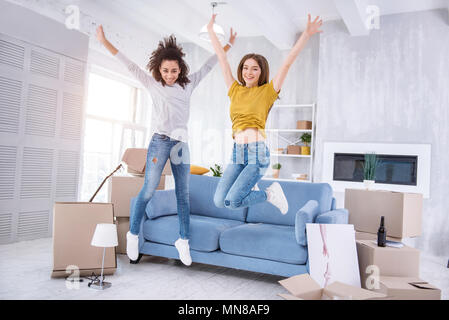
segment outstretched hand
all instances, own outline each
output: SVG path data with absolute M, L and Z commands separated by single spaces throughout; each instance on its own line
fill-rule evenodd
M 96 30 L 96 35 L 99 42 L 103 44 L 106 40 L 106 39 L 103 29 L 102 25 L 99 25 Z
M 316 33 L 320 33 L 324 31 L 318 29 L 322 26 L 322 19 L 318 20 L 319 18 L 319 16 L 316 17 L 312 23 L 311 19 L 311 15 L 309 13 L 308 15 L 308 19 L 307 26 L 305 32 L 310 36 L 311 36 Z
M 235 45 L 234 44 L 237 34 L 237 32 L 233 32 L 233 30 L 231 27 L 230 32 L 229 42 L 231 45 Z

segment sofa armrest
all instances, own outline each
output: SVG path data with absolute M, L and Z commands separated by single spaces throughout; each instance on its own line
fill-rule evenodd
M 295 232 L 296 240 L 299 245 L 305 246 L 307 245 L 306 230 L 306 223 L 313 223 L 316 217 L 319 213 L 318 209 L 318 202 L 315 200 L 310 200 L 296 213 L 295 222 Z
M 335 209 L 337 210 L 332 210 L 321 214 L 316 217 L 315 223 L 322 224 L 347 224 L 348 220 L 349 214 L 347 209 Z
M 334 196 L 332 199 L 331 208 L 331 210 L 335 210 L 336 208 L 336 200 Z
M 177 213 L 177 204 L 175 190 L 171 189 L 169 190 L 156 190 L 147 205 L 145 210 L 151 220 L 161 216 L 172 215 Z

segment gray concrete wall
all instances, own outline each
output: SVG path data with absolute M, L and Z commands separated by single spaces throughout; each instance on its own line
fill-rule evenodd
M 380 30 L 372 30 L 368 37 L 350 37 L 342 21 L 324 23 L 320 44 L 318 89 L 317 102 L 319 106 L 317 124 L 317 152 L 320 156 L 325 141 L 352 142 L 370 142 L 423 143 L 431 144 L 431 174 L 430 199 L 424 200 L 422 236 L 408 241 L 416 247 L 436 255 L 449 256 L 449 201 L 448 196 L 449 182 L 447 178 L 449 158 L 449 31 L 447 9 L 386 16 L 380 18 Z M 316 159 L 317 179 L 321 177 L 322 159 L 319 155 Z

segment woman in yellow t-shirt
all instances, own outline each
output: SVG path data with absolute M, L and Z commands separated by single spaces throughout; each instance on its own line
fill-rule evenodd
M 277 98 L 290 67 L 311 36 L 316 33 L 320 33 L 322 22 L 317 16 L 312 23 L 310 13 L 306 29 L 301 35 L 273 79 L 269 82 L 269 68 L 267 60 L 263 56 L 256 54 L 249 54 L 244 56 L 239 64 L 237 72 L 238 82 L 234 79 L 225 53 L 213 29 L 216 14 L 213 14 L 208 26 L 208 31 L 221 68 L 231 101 L 230 110 L 234 143 L 231 162 L 227 167 L 217 187 L 214 198 L 215 206 L 220 207 L 226 207 L 232 209 L 250 206 L 265 201 L 269 202 L 279 209 L 282 214 L 286 214 L 288 210 L 288 202 L 279 183 L 275 182 L 264 191 L 259 190 L 256 184 L 263 176 L 270 162 L 270 154 L 265 142 L 265 123 L 271 107 Z

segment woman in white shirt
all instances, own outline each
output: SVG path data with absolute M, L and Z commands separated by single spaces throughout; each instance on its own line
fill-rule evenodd
M 189 239 L 189 221 L 190 214 L 189 191 L 190 159 L 189 148 L 187 142 L 187 124 L 189 116 L 190 98 L 193 90 L 217 62 L 217 56 L 213 54 L 197 72 L 189 75 L 189 68 L 183 58 L 185 54 L 173 35 L 159 42 L 158 48 L 153 52 L 147 67 L 152 75 L 144 71 L 115 48 L 106 38 L 101 24 L 97 29 L 97 39 L 110 53 L 118 58 L 151 95 L 153 101 L 152 124 L 154 132 L 148 148 L 144 184 L 130 212 L 130 230 L 127 234 L 127 254 L 130 260 L 135 263 L 140 259 L 138 244 L 138 235 L 141 222 L 147 204 L 159 184 L 160 179 L 165 163 L 169 158 L 174 177 L 179 221 L 180 237 L 174 244 L 179 253 L 180 259 L 185 265 L 190 265 L 192 261 L 190 256 Z M 227 52 L 235 40 L 236 34 L 231 32 L 229 42 L 223 49 Z

